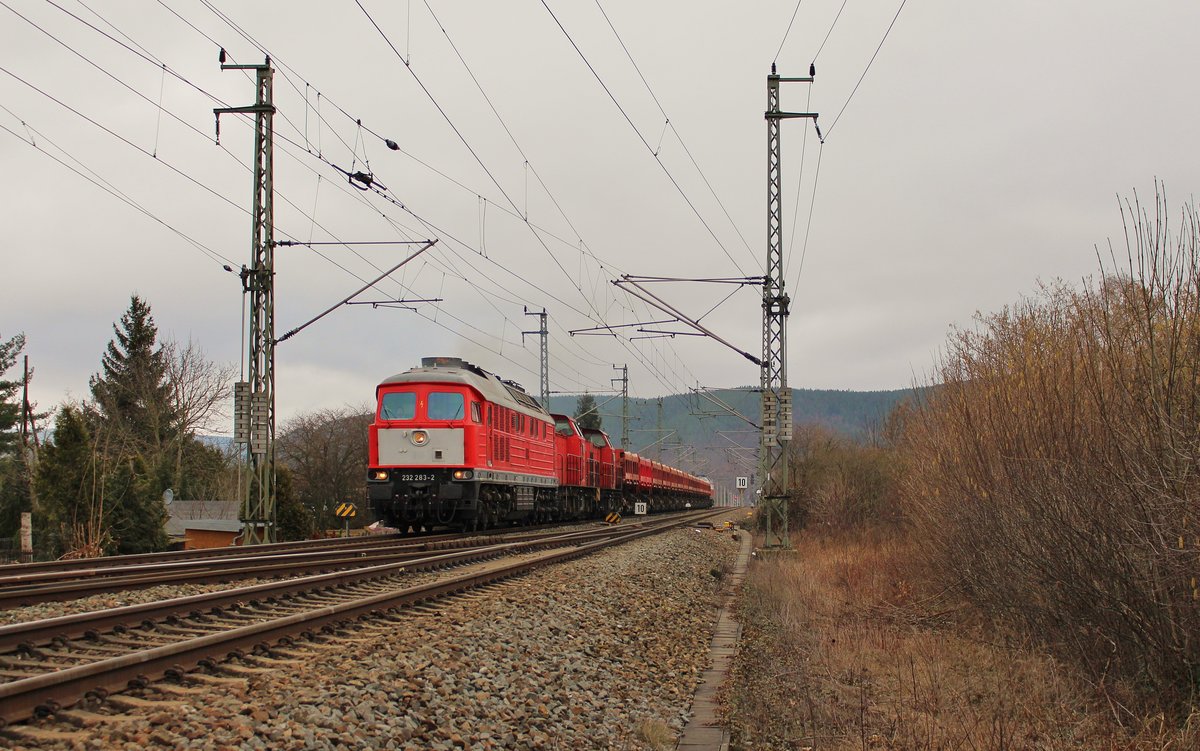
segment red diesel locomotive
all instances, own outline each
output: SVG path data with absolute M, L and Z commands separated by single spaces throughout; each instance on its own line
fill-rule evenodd
M 649 512 L 712 506 L 712 483 L 612 445 L 603 430 L 580 429 L 570 416 L 549 413 L 517 384 L 502 379 L 458 358 L 423 358 L 421 366 L 388 378 L 377 387 L 375 417 L 369 429 L 368 498 L 378 517 L 401 530 L 447 525 L 477 530 L 501 524 L 589 518 L 632 509 L 635 502 L 645 502 Z

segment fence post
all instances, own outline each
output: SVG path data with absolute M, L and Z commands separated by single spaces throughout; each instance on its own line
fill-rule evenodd
M 33 559 L 31 512 L 22 512 L 20 526 L 20 555 L 19 559 L 21 563 L 30 563 Z

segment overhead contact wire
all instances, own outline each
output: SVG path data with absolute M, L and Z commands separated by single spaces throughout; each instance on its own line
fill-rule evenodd
M 546 0 L 540 0 L 543 6 L 580 57 L 640 140 L 650 153 L 697 218 L 741 275 L 747 275 L 704 218 L 670 171 L 656 154 L 651 146 L 587 58 L 546 2 Z
M 896 22 L 907 1 L 908 0 L 902 0 L 892 20 L 864 70 L 851 92 L 849 96 L 836 116 L 825 134 L 827 140 L 832 133 L 838 122 L 856 93 L 878 55 Z
M 482 161 L 478 155 L 470 145 L 457 127 L 449 117 L 437 100 L 413 70 L 410 64 L 405 61 L 403 57 L 387 35 L 378 24 L 362 4 L 360 0 L 355 0 L 356 3 L 368 20 L 380 35 L 399 60 L 405 65 L 405 67 L 413 77 L 426 95 L 435 106 L 439 112 L 447 122 L 460 140 L 476 160 L 485 172 L 493 182 L 518 215 L 520 214 L 520 210 L 513 200 L 503 188 L 493 174 Z M 538 241 L 555 262 L 555 263 L 563 274 L 570 282 L 570 275 L 562 265 L 561 261 L 550 250 L 541 237 L 538 232 L 531 227 L 531 230 Z M 598 319 L 602 319 L 604 317 L 595 306 L 591 299 L 585 295 L 585 300 L 593 310 Z M 582 289 L 577 285 L 572 282 L 573 286 L 582 294 Z M 591 319 L 598 323 L 602 322 L 601 320 L 593 319 Z M 588 315 L 584 316 L 588 318 L 592 317 Z M 693 211 L 695 211 L 695 207 L 693 205 Z M 674 182 L 674 178 L 672 177 L 672 181 Z M 711 228 L 709 228 L 710 234 L 711 232 Z M 728 255 L 728 251 L 726 250 L 726 254 Z M 731 262 L 733 260 L 730 255 Z M 696 216 L 699 216 L 698 211 Z M 643 139 L 642 139 L 645 144 L 644 137 Z M 666 173 L 670 176 L 669 172 Z M 702 216 L 701 221 L 703 222 Z M 716 239 L 714 234 L 714 239 Z
M 665 120 L 665 126 L 671 130 L 713 197 L 747 250 L 753 255 L 753 250 L 716 191 L 662 105 L 624 41 L 598 0 L 595 0 L 597 6 L 616 39 L 648 91 Z

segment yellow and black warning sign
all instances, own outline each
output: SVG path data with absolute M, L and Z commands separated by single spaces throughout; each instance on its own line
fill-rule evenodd
M 352 503 L 342 503 L 336 508 L 335 515 L 340 518 L 351 518 L 356 516 L 357 510 L 356 505 Z
M 610 524 L 615 524 L 620 523 L 621 519 L 621 515 L 617 512 L 614 511 L 609 513 L 605 518 L 605 521 Z

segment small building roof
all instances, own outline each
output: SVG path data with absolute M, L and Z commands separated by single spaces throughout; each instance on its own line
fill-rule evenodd
M 239 519 L 240 502 L 220 500 L 173 500 L 165 504 L 170 517 L 165 526 L 168 534 L 173 537 L 183 537 L 187 530 L 224 531 L 235 532 L 241 530 L 242 524 Z
M 240 501 L 216 500 L 174 500 L 166 504 L 167 511 L 173 519 L 239 519 Z

